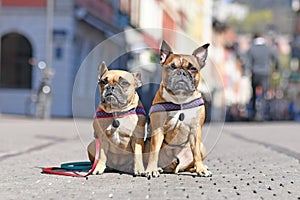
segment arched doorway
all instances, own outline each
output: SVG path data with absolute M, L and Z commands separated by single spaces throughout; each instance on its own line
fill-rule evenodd
M 10 33 L 1 37 L 1 54 L 0 77 L 0 88 L 26 88 L 30 89 L 32 80 L 32 68 L 29 62 L 30 58 L 32 58 L 32 48 L 31 44 L 27 38 L 17 33 Z

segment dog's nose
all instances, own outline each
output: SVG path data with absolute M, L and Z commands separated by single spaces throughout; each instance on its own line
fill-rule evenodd
M 181 69 L 177 71 L 177 75 L 181 75 L 186 76 L 187 75 L 186 71 L 185 71 Z
M 108 85 L 107 88 L 109 90 L 114 90 L 114 85 Z

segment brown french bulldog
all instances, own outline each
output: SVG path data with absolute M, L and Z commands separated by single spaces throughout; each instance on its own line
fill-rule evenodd
M 210 44 L 206 44 L 198 48 L 190 55 L 174 54 L 167 43 L 163 40 L 160 50 L 160 63 L 163 67 L 162 74 L 162 80 L 159 89 L 154 98 L 150 112 L 151 135 L 150 150 L 146 172 L 147 177 L 158 177 L 161 171 L 176 173 L 180 171 L 185 171 L 196 172 L 199 176 L 203 176 L 207 177 L 213 175 L 203 163 L 206 153 L 205 148 L 201 141 L 202 133 L 202 128 L 205 118 L 205 111 L 204 102 L 198 89 L 197 88 L 200 81 L 200 70 L 204 67 L 207 56 L 207 49 Z
M 144 145 L 145 124 L 146 120 L 144 108 L 140 102 L 136 89 L 142 85 L 140 73 L 131 73 L 121 70 L 108 70 L 108 69 L 104 62 L 98 66 L 98 81 L 101 98 L 93 124 L 95 136 L 100 142 L 100 158 L 93 174 L 100 174 L 104 172 L 106 168 L 112 169 L 127 173 L 132 173 L 135 175 L 144 175 L 145 173 L 142 156 Z M 88 147 L 88 154 L 91 161 L 93 162 L 95 158 L 95 143 L 91 142 Z

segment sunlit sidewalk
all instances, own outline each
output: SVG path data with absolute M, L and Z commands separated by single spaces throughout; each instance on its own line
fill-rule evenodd
M 299 163 L 300 157 L 300 123 L 284 123 L 280 122 L 264 123 L 230 123 L 223 126 L 219 124 L 206 124 L 204 128 L 205 136 L 205 142 L 209 149 L 209 154 L 205 164 L 209 166 L 214 176 L 207 178 L 198 177 L 194 174 L 184 173 L 178 175 L 170 174 L 163 174 L 158 178 L 148 180 L 144 177 L 135 177 L 125 174 L 111 173 L 95 176 L 90 176 L 88 180 L 81 178 L 76 178 L 42 174 L 39 167 L 58 166 L 62 163 L 87 160 L 86 147 L 89 141 L 93 139 L 92 130 L 92 119 L 59 119 L 43 120 L 1 115 L 0 120 L 0 131 L 1 135 L 0 148 L 1 184 L 0 196 L 5 199 L 188 199 L 300 199 L 300 167 Z M 215 132 L 221 129 L 220 134 Z

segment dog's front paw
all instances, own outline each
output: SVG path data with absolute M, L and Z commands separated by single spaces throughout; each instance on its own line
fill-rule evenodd
M 133 173 L 134 176 L 145 176 L 146 174 L 144 166 L 142 157 L 138 157 L 134 162 L 134 166 Z
M 208 170 L 204 170 L 204 171 L 197 172 L 197 176 L 198 175 L 202 177 L 211 177 L 212 176 L 212 172 Z
M 206 166 L 201 163 L 202 164 L 199 164 L 195 166 L 196 168 L 196 172 L 198 176 L 205 177 L 210 177 L 212 176 L 212 172 L 207 169 L 207 166 Z
M 160 168 L 154 168 L 152 169 L 147 169 L 146 172 L 146 176 L 149 180 L 151 177 L 155 177 L 155 178 L 160 176 L 160 172 L 161 173 L 164 171 Z
M 94 175 L 96 175 L 103 174 L 106 168 L 106 166 L 101 164 L 98 164 L 92 173 Z
M 146 174 L 144 167 L 142 164 L 135 164 L 134 171 L 133 175 L 136 176 L 145 176 Z
M 144 169 L 135 169 L 134 172 L 134 176 L 146 176 L 146 173 Z

